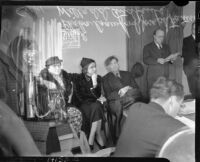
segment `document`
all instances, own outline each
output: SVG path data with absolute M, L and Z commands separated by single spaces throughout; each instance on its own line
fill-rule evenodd
M 171 60 L 176 60 L 176 58 L 181 54 L 178 52 L 173 54 L 172 54 L 165 58 L 165 62 L 167 62 Z
M 195 113 L 195 99 L 190 100 L 192 99 L 188 100 L 185 100 L 181 106 L 178 114 L 185 115 Z

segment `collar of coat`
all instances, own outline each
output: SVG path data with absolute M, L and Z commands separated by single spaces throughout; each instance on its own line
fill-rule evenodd
M 43 79 L 49 81 L 54 82 L 59 89 L 64 89 L 62 87 L 58 82 L 53 76 L 51 73 L 50 74 L 47 68 L 46 68 L 41 71 L 41 75 Z M 67 73 L 63 70 L 61 70 L 60 77 L 63 78 L 63 73 Z M 65 81 L 66 83 L 66 81 L 67 80 L 63 79 L 63 84 L 66 85 Z

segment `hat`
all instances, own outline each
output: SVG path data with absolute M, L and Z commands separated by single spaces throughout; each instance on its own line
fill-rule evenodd
M 131 71 L 133 77 L 136 78 L 142 77 L 144 73 L 144 69 L 143 65 L 139 62 L 137 62 L 132 66 Z
M 63 61 L 61 60 L 56 56 L 52 56 L 54 57 L 50 57 L 50 58 L 46 60 L 45 64 L 47 65 L 45 66 L 48 66 L 61 63 Z
M 93 62 L 96 62 L 92 59 L 88 58 L 82 58 L 81 63 L 80 64 L 82 68 L 83 68 Z

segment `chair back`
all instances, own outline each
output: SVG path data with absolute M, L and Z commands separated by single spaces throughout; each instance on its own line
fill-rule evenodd
M 176 133 L 170 137 L 168 139 L 161 148 L 161 149 L 158 154 L 157 157 L 167 158 L 168 159 L 172 162 L 195 162 L 195 133 L 194 129 L 185 129 L 187 130 L 183 130 Z

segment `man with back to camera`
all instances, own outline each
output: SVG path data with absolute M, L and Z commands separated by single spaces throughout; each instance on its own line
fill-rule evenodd
M 158 77 L 162 76 L 169 77 L 169 63 L 173 63 L 176 59 L 179 54 L 180 53 L 171 54 L 170 56 L 170 49 L 168 45 L 163 43 L 165 34 L 164 35 L 164 31 L 160 28 L 157 28 L 153 33 L 153 42 L 150 43 L 144 46 L 143 53 L 143 62 L 148 66 L 147 69 L 147 90 L 149 91 L 152 85 L 156 80 Z
M 167 79 L 163 77 L 159 77 L 157 81 L 153 85 L 150 91 L 150 104 L 140 103 L 136 103 L 129 108 L 128 113 L 127 111 L 128 116 L 126 120 L 121 134 L 118 141 L 114 155 L 116 157 L 155 157 L 157 152 L 158 152 L 164 142 L 173 134 L 180 130 L 184 129 L 188 129 L 188 127 L 178 120 L 174 118 L 177 114 L 182 103 L 184 97 L 183 86 L 175 81 Z

